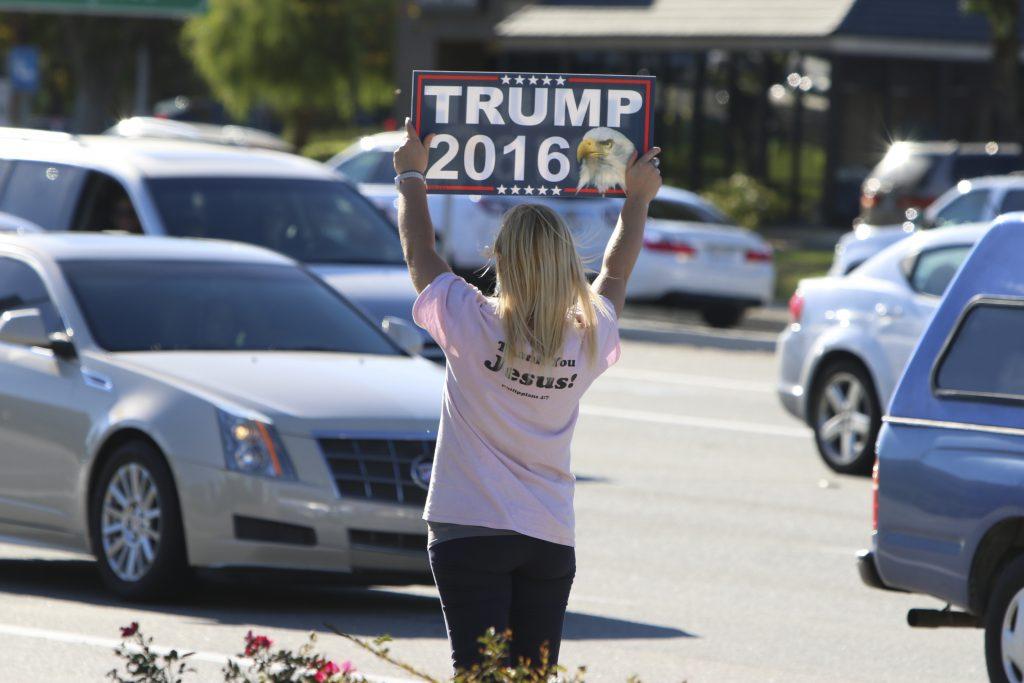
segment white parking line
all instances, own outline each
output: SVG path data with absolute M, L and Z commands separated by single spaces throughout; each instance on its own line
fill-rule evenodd
M 606 372 L 604 376 L 613 379 L 634 379 L 643 381 L 706 388 L 757 393 L 774 393 L 775 389 L 771 384 L 744 380 L 659 371 L 624 369 L 613 367 Z
M 772 436 L 792 437 L 805 439 L 813 433 L 807 427 L 790 427 L 759 423 L 752 423 L 730 420 L 615 408 L 603 406 L 586 405 L 580 407 L 580 413 L 584 415 L 597 416 L 684 427 L 689 427 Z
M 0 635 L 4 635 L 95 647 L 111 650 L 115 649 L 123 642 L 118 639 L 99 637 L 70 632 L 5 624 L 0 624 Z M 190 659 L 224 665 L 230 658 L 242 664 L 244 659 L 224 654 L 205 651 L 195 651 Z M 374 683 L 416 683 L 413 679 L 398 678 L 381 676 L 360 672 L 367 682 Z M 175 648 L 179 653 L 190 652 L 186 647 L 173 648 L 153 644 L 150 650 L 163 656 Z

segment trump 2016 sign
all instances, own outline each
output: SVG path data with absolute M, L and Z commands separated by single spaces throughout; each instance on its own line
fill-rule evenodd
M 652 145 L 654 77 L 507 72 L 503 73 L 414 71 L 413 76 L 412 117 L 420 137 L 433 133 L 426 179 L 429 192 L 568 197 L 624 194 L 625 171 L 632 153 L 644 154 Z

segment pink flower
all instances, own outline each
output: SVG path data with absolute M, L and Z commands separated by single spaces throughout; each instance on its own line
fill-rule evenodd
M 267 650 L 272 646 L 272 642 L 267 636 L 261 635 L 256 635 L 250 630 L 245 637 L 246 646 L 244 651 L 246 656 L 252 656 L 262 650 Z
M 122 638 L 128 638 L 134 635 L 138 632 L 139 626 L 138 622 L 131 622 L 130 626 L 121 627 L 121 634 Z
M 356 671 L 355 666 L 349 661 L 347 660 L 342 663 L 341 668 L 343 674 L 347 675 Z
M 320 666 L 314 677 L 317 683 L 323 683 L 328 680 L 333 676 L 342 670 L 332 661 L 328 661 Z

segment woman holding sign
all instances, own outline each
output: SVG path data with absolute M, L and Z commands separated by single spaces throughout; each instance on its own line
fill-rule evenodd
M 407 119 L 407 140 L 393 155 L 399 190 L 399 228 L 410 275 L 419 294 L 413 312 L 415 321 L 432 335 L 448 358 L 440 431 L 424 516 L 427 521 L 430 564 L 440 595 L 455 667 L 467 668 L 480 659 L 478 639 L 489 628 L 512 631 L 511 657 L 540 663 L 545 646 L 550 666 L 557 663 L 564 614 L 575 571 L 573 498 L 574 478 L 570 472 L 570 444 L 582 395 L 594 380 L 620 357 L 617 317 L 625 302 L 626 284 L 641 248 L 648 206 L 661 184 L 654 147 L 638 159 L 634 153 L 626 172 L 626 199 L 597 280 L 590 285 L 565 221 L 545 206 L 525 204 L 514 207 L 503 218 L 494 248 L 497 288 L 491 299 L 453 273 L 435 249 L 435 237 L 428 208 L 424 173 L 427 167 L 429 139 L 422 142 Z

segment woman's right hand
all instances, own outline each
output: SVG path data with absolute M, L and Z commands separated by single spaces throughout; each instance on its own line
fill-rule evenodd
M 429 133 L 422 142 L 409 118 L 405 118 L 405 127 L 407 136 L 402 145 L 394 152 L 393 161 L 396 173 L 401 173 L 409 171 L 417 171 L 424 174 L 427 168 L 430 142 L 433 135 Z
M 653 147 L 642 156 L 637 159 L 635 153 L 626 172 L 626 194 L 628 199 L 641 201 L 646 205 L 653 200 L 662 184 L 661 174 L 656 164 L 656 158 L 662 149 L 658 147 Z

